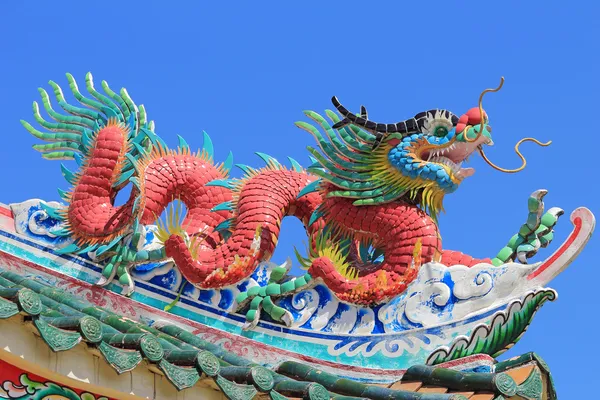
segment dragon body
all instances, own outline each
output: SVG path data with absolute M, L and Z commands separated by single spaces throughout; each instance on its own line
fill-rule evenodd
M 238 164 L 245 176 L 231 179 L 232 155 L 222 164 L 214 163 L 211 139 L 205 133 L 203 149 L 194 154 L 183 138 L 173 151 L 154 133 L 154 124 L 148 121 L 144 107 L 135 105 L 125 90 L 115 93 L 102 81 L 103 94 L 96 90 L 90 73 L 86 78 L 86 87 L 92 98 L 82 96 L 73 77 L 67 74 L 72 93 L 81 105 L 68 104 L 59 86 L 51 81 L 56 100 L 66 113 L 58 113 L 51 107 L 49 94 L 40 88 L 45 109 L 55 122 L 44 121 L 34 101 L 34 119 L 50 132 L 40 132 L 26 122 L 22 122 L 29 132 L 48 143 L 34 146 L 46 159 L 75 159 L 80 169 L 74 173 L 62 166 L 63 175 L 73 186 L 72 190 L 59 192 L 67 205 L 57 209 L 47 207 L 47 212 L 64 222 L 62 229 L 53 233 L 73 238 L 73 242 L 59 251 L 65 253 L 91 254 L 104 265 L 103 284 L 117 277 L 122 284 L 133 286 L 128 270 L 137 263 L 172 258 L 187 281 L 200 288 L 220 288 L 249 277 L 261 261 L 269 260 L 277 245 L 282 219 L 293 215 L 304 223 L 309 240 L 306 256 L 297 255 L 308 273 L 300 277 L 272 276 L 269 286 L 239 295 L 239 305 L 249 305 L 248 319 L 256 319 L 256 311 L 261 307 L 278 321 L 286 318 L 272 299 L 322 280 L 342 301 L 371 306 L 401 294 L 414 278 L 421 264 L 431 261 L 471 266 L 483 261 L 455 251 L 443 250 L 436 220 L 445 195 L 453 192 L 474 170 L 460 166 L 477 149 L 491 141 L 487 115 L 480 106 L 458 117 L 446 110 L 431 110 L 396 124 L 378 124 L 370 121 L 364 107 L 358 115 L 350 113 L 334 98 L 339 115 L 328 110 L 325 117 L 310 111 L 304 113 L 316 124 L 300 122 L 296 125 L 313 135 L 318 146 L 309 150 L 313 164 L 305 169 L 292 159 L 290 169 L 268 155 L 257 153 L 267 164 L 258 169 Z M 547 216 L 541 224 L 541 193 L 530 206 L 531 221 L 492 261 L 497 264 L 533 253 L 552 239 L 552 228 L 558 215 Z M 165 247 L 147 252 L 141 248 L 144 226 L 159 222 L 157 235 Z M 164 221 L 158 218 L 175 199 L 186 206 L 185 217 L 176 207 Z M 115 205 L 116 194 L 130 184 L 131 196 L 122 206 Z

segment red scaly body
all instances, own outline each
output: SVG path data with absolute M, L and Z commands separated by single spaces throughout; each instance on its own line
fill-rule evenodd
M 338 272 L 332 260 L 322 256 L 314 259 L 309 271 L 313 277 L 319 278 L 343 300 L 361 304 L 375 303 L 401 293 L 414 278 L 419 266 L 414 264 L 414 252 L 417 242 L 421 243 L 420 263 L 433 260 L 441 244 L 436 224 L 426 213 L 414 205 L 399 201 L 373 206 L 352 206 L 352 199 L 326 198 L 327 189 L 298 197 L 301 190 L 316 178 L 307 173 L 271 167 L 257 171 L 250 177 L 243 180 L 237 193 L 219 186 L 206 186 L 208 182 L 226 177 L 221 167 L 215 166 L 206 154 L 192 154 L 186 150 L 179 152 L 158 148 L 140 163 L 141 198 L 140 223 L 151 224 L 175 198 L 186 204 L 187 214 L 182 226 L 190 237 L 203 231 L 208 234 L 198 245 L 195 258 L 184 236 L 173 234 L 165 243 L 166 255 L 173 258 L 185 278 L 193 284 L 205 288 L 215 288 L 232 284 L 250 275 L 259 262 L 271 258 L 278 240 L 282 218 L 293 215 L 303 222 L 312 241 L 327 223 L 359 241 L 366 240 L 384 251 L 385 259 L 376 269 L 367 267 L 358 270 L 358 279 L 349 279 Z M 135 214 L 132 208 L 134 194 L 123 206 L 112 206 L 111 201 L 115 195 L 112 183 L 117 174 L 126 144 L 127 130 L 117 124 L 109 124 L 97 133 L 94 149 L 73 191 L 68 213 L 71 229 L 79 236 L 91 237 L 119 233 L 129 225 Z M 230 211 L 210 211 L 218 204 L 231 200 L 236 196 L 235 223 L 231 237 L 226 241 L 213 229 L 222 221 L 232 216 Z M 480 262 L 458 252 L 440 252 L 442 262 L 459 262 L 467 266 Z M 326 215 L 309 226 L 309 218 L 321 204 Z M 258 230 L 261 246 L 252 250 Z
M 97 132 L 90 157 L 85 164 L 70 196 L 68 215 L 69 228 L 78 240 L 88 243 L 94 243 L 102 241 L 109 241 L 114 237 L 120 235 L 130 226 L 133 215 L 132 208 L 137 192 L 133 192 L 127 202 L 121 206 L 114 206 L 113 202 L 117 192 L 113 187 L 114 180 L 118 177 L 127 149 L 127 141 L 128 129 L 112 120 L 107 125 Z
M 179 150 L 169 150 L 156 134 L 143 106 L 137 106 L 124 88 L 116 94 L 103 80 L 104 95 L 96 90 L 90 73 L 86 74 L 86 88 L 92 98 L 83 96 L 71 74 L 66 74 L 72 94 L 83 107 L 67 104 L 60 87 L 51 81 L 56 99 L 66 114 L 54 112 L 47 92 L 40 88 L 44 107 L 55 123 L 44 120 L 35 101 L 33 108 L 36 121 L 50 132 L 42 132 L 21 120 L 26 130 L 47 143 L 33 146 L 47 159 L 74 160 L 83 167 L 75 174 L 63 166 L 63 175 L 74 187 L 70 193 L 58 191 L 69 206 L 41 204 L 45 211 L 62 225 L 53 233 L 74 240 L 56 251 L 65 254 L 86 254 L 103 264 L 101 285 L 116 278 L 132 292 L 134 286 L 129 270 L 132 265 L 171 257 L 188 282 L 200 288 L 220 288 L 250 277 L 259 263 L 270 259 L 277 245 L 282 219 L 293 215 L 302 221 L 309 237 L 308 259 L 299 255 L 299 262 L 308 269 L 308 274 L 287 280 L 282 268 L 272 270 L 271 281 L 256 294 L 241 293 L 239 305 L 251 300 L 248 317 L 255 321 L 258 309 L 275 309 L 270 297 L 302 290 L 315 278 L 320 279 L 342 300 L 358 304 L 378 304 L 402 293 L 423 264 L 435 260 L 447 265 L 461 264 L 468 266 L 491 260 L 478 260 L 458 252 L 441 250 L 441 240 L 435 218 L 443 208 L 443 196 L 456 190 L 464 178 L 473 174 L 474 170 L 461 165 L 478 149 L 488 164 L 505 172 L 517 172 L 525 166 L 525 159 L 521 168 L 509 171 L 493 165 L 484 154 L 481 146 L 492 143 L 488 118 L 482 106 L 483 94 L 500 89 L 487 89 L 480 95 L 479 106 L 458 117 L 448 110 L 436 109 L 421 112 L 406 120 L 390 124 L 371 121 L 364 106 L 358 114 L 348 111 L 335 96 L 331 99 L 339 114 L 326 109 L 326 118 L 310 110 L 303 113 L 317 125 L 300 121 L 295 124 L 313 136 L 318 146 L 308 147 L 313 163 L 306 171 L 294 160 L 290 171 L 265 154 L 257 153 L 268 165 L 259 171 L 242 165 L 246 177 L 237 180 L 227 178 L 232 159 L 219 166 L 212 161 L 212 143 L 206 134 L 203 152 L 192 154 L 182 137 Z M 145 230 L 140 225 L 154 224 L 169 204 L 178 199 L 188 210 L 182 222 L 177 212 L 154 232 L 164 248 L 143 248 Z M 552 239 L 543 229 L 538 237 L 525 247 L 509 243 L 494 259 L 495 264 L 534 253 L 529 248 Z M 129 182 L 133 186 L 128 200 L 121 206 L 114 205 L 117 195 Z M 284 317 L 280 310 L 270 315 L 277 321 Z M 527 254 L 519 253 L 519 247 L 527 248 Z

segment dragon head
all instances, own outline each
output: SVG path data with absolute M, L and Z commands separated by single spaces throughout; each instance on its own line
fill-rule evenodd
M 478 108 L 473 108 L 459 118 L 447 110 L 431 110 L 417 114 L 413 118 L 394 124 L 381 124 L 370 121 L 363 106 L 359 115 L 348 112 L 334 96 L 333 103 L 344 118 L 340 119 L 335 113 L 328 110 L 327 114 L 335 124 L 331 127 L 319 114 L 307 112 L 308 116 L 320 124 L 327 134 L 327 139 L 310 125 L 299 123 L 300 127 L 312 133 L 319 143 L 321 152 L 308 148 L 317 161 L 309 170 L 330 184 L 327 197 L 353 197 L 355 205 L 368 205 L 385 203 L 401 198 L 419 203 L 434 216 L 442 209 L 443 196 L 456 190 L 463 179 L 473 174 L 473 168 L 462 168 L 461 164 L 482 145 L 492 143 L 487 114 Z M 339 138 L 332 131 L 337 130 Z
M 366 108 L 361 106 L 360 114 L 349 112 L 334 96 L 332 101 L 342 118 L 331 110 L 325 112 L 334 124 L 330 125 L 321 115 L 310 111 L 304 113 L 321 126 L 325 135 L 310 124 L 298 121 L 297 126 L 311 133 L 317 141 L 320 149 L 308 148 L 315 161 L 307 170 L 321 178 L 319 182 L 312 183 L 312 188 L 320 187 L 325 190 L 327 197 L 343 197 L 355 199 L 353 204 L 358 206 L 381 204 L 400 199 L 417 203 L 434 218 L 443 209 L 442 203 L 444 195 L 454 192 L 463 180 L 474 173 L 474 168 L 463 168 L 462 164 L 476 149 L 488 164 L 499 171 L 511 173 L 521 171 L 527 163 L 517 147 L 525 141 L 532 141 L 541 146 L 550 145 L 531 138 L 524 138 L 517 143 L 515 150 L 523 164 L 517 169 L 504 169 L 493 164 L 484 153 L 483 146 L 492 144 L 491 133 L 488 116 L 481 104 L 485 93 L 498 91 L 504 82 L 503 77 L 498 88 L 484 90 L 479 97 L 479 106 L 471 109 L 459 118 L 448 110 L 438 109 L 418 113 L 410 119 L 390 124 L 379 123 L 369 120 Z
M 464 178 L 471 176 L 474 172 L 474 168 L 463 168 L 462 163 L 467 160 L 470 155 L 481 146 L 487 144 L 492 144 L 491 133 L 491 128 L 488 123 L 487 113 L 483 112 L 483 121 L 477 108 L 473 108 L 457 120 L 453 114 L 445 110 L 433 110 L 419 114 L 415 118 L 418 131 L 408 135 L 404 135 L 396 133 L 389 136 L 382 147 L 387 154 L 389 175 L 395 175 L 399 174 L 403 176 L 390 178 L 413 189 L 413 191 L 426 189 L 434 194 L 437 192 L 450 193 L 455 191 Z M 389 166 L 395 169 L 391 172 Z

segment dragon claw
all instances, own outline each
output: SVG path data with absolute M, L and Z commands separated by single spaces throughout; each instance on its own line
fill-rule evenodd
M 255 327 L 259 320 L 262 310 L 274 320 L 283 323 L 287 326 L 291 326 L 293 322 L 293 317 L 290 312 L 276 304 L 273 299 L 284 295 L 288 295 L 294 292 L 305 289 L 312 279 L 308 273 L 303 276 L 290 279 L 282 283 L 277 283 L 284 278 L 283 271 L 278 271 L 275 277 L 272 273 L 269 283 L 265 286 L 261 287 L 255 286 L 240 294 L 235 298 L 238 305 L 238 310 L 245 308 L 249 305 L 249 308 L 246 313 L 246 321 L 243 327 L 244 330 L 251 329 Z M 287 270 L 286 266 L 282 267 Z
M 544 212 L 544 203 L 542 200 L 548 191 L 541 189 L 532 193 L 528 201 L 528 210 L 529 212 L 526 223 L 522 225 L 517 234 L 513 236 L 509 242 L 498 254 L 491 262 L 496 265 L 515 260 L 526 265 L 528 259 L 536 255 L 539 249 L 547 247 L 554 238 L 553 229 L 560 217 L 564 214 L 564 210 L 557 207 L 550 208 L 548 211 Z
M 114 240 L 108 244 L 101 247 L 91 256 L 97 260 L 101 258 L 107 260 L 104 266 L 101 277 L 95 284 L 99 286 L 105 286 L 116 280 L 125 287 L 124 296 L 130 296 L 135 289 L 133 280 L 130 271 L 133 264 L 165 257 L 162 257 L 154 251 L 150 252 L 143 249 L 145 238 L 146 229 L 143 225 L 139 225 L 136 219 L 135 230 L 128 234 Z

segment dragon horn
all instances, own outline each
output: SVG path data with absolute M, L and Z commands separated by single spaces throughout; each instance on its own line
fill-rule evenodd
M 392 124 L 378 123 L 369 120 L 365 106 L 361 106 L 361 111 L 359 116 L 351 112 L 342 105 L 336 96 L 332 96 L 332 103 L 344 118 L 333 126 L 335 130 L 351 123 L 373 133 L 377 136 L 374 148 L 380 143 L 383 138 L 381 134 L 399 133 L 403 135 L 414 132 L 420 131 L 429 115 L 437 115 L 442 114 L 452 121 L 453 125 L 458 124 L 458 117 L 447 110 L 430 110 L 419 113 L 412 118 Z

